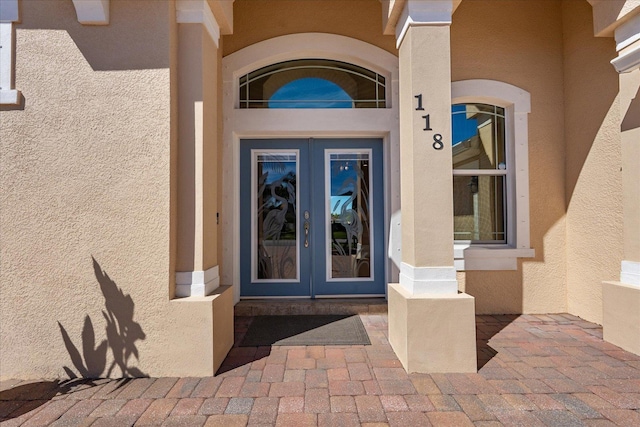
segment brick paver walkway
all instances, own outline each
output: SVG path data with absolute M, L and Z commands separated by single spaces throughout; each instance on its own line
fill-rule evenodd
M 173 378 L 83 381 L 74 383 L 4 381 L 0 393 L 0 418 L 3 426 L 120 426 L 135 425 L 194 426 L 342 426 L 512 426 L 640 426 L 640 358 L 603 341 L 601 328 L 570 315 L 477 316 L 479 372 L 475 374 L 406 374 L 387 342 L 387 320 L 384 314 L 361 315 L 372 342 L 371 346 L 264 347 L 256 348 L 234 347 L 215 378 Z M 239 339 L 251 321 L 251 317 L 236 317 L 236 334 Z

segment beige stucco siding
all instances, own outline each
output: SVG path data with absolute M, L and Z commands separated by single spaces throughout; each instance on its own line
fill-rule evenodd
M 90 375 L 104 375 L 115 358 L 124 362 L 129 374 L 136 374 L 135 365 L 146 375 L 166 375 L 172 371 L 165 351 L 173 332 L 164 320 L 169 316 L 170 250 L 170 198 L 171 116 L 170 53 L 173 4 L 153 1 L 111 2 L 111 25 L 103 27 L 85 27 L 78 24 L 72 1 L 21 1 L 21 21 L 16 30 L 16 85 L 25 96 L 24 109 L 1 111 L 0 130 L 0 227 L 3 233 L 0 248 L 0 377 L 30 378 L 65 376 L 64 365 L 79 373 L 70 356 L 76 348 Z M 114 334 L 121 340 L 126 334 L 127 346 L 138 351 L 140 361 L 99 345 Z M 123 375 L 117 367 L 111 375 Z M 69 337 L 65 347 L 64 333 Z
M 499 80 L 521 88 L 531 93 L 531 112 L 529 116 L 529 154 L 531 245 L 536 251 L 536 258 L 519 261 L 517 271 L 469 271 L 461 275 L 463 289 L 476 298 L 477 313 L 561 312 L 566 310 L 565 236 L 564 137 L 562 24 L 560 2 L 536 1 L 519 2 L 463 1 L 454 14 L 452 28 L 452 80 L 481 79 Z
M 307 32 L 329 33 L 342 35 L 367 42 L 397 55 L 395 44 L 395 37 L 382 35 L 382 14 L 381 3 L 377 0 L 293 0 L 275 1 L 235 0 L 234 5 L 234 34 L 223 37 L 223 57 L 249 45 L 278 36 Z
M 569 312 L 596 323 L 602 324 L 602 280 L 616 280 L 619 276 L 623 237 L 622 228 L 622 184 L 620 126 L 618 99 L 618 75 L 609 62 L 615 55 L 615 41 L 611 38 L 594 38 L 593 33 L 591 7 L 586 2 L 571 0 L 563 2 L 564 48 L 565 135 L 566 151 L 567 253 L 567 295 Z

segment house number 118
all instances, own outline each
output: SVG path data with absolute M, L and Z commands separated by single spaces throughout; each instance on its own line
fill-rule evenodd
M 433 142 L 432 147 L 436 150 L 441 150 L 444 148 L 444 144 L 442 140 L 442 135 L 438 133 L 433 136 Z M 422 102 L 422 93 L 414 96 L 417 100 L 417 105 L 415 109 L 417 111 L 425 111 Z M 425 126 L 422 131 L 431 131 L 432 129 L 430 125 L 430 115 L 429 114 L 421 116 L 425 121 Z

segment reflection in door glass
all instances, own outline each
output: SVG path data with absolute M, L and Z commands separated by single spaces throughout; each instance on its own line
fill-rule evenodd
M 337 153 L 330 155 L 330 200 L 329 231 L 331 264 L 331 271 L 330 278 L 366 278 L 371 277 L 371 246 L 370 201 L 369 194 L 370 186 L 369 153 Z
M 257 275 L 256 279 L 294 279 L 298 278 L 297 263 L 297 211 L 296 207 L 297 193 L 297 164 L 296 153 L 262 153 L 257 156 L 257 182 L 254 188 L 257 192 L 256 245 L 257 254 L 255 258 Z

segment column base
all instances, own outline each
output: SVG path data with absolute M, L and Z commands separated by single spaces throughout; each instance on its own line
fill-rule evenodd
M 603 302 L 603 336 L 604 340 L 618 346 L 627 351 L 640 355 L 640 287 L 634 286 L 619 282 L 603 282 L 602 294 Z
M 184 376 L 199 377 L 214 376 L 232 347 L 234 342 L 234 314 L 233 291 L 232 286 L 219 286 L 212 295 L 201 297 L 190 297 L 171 300 L 172 309 L 171 330 L 169 334 L 166 351 L 170 354 L 171 366 L 164 369 L 172 376 Z
M 405 369 L 409 373 L 477 373 L 476 335 L 475 322 L 475 302 L 473 297 L 463 293 L 447 295 L 412 295 L 399 284 L 388 284 L 388 307 L 389 341 Z
M 220 285 L 219 270 L 219 266 L 214 266 L 205 271 L 176 272 L 176 284 L 175 293 L 176 297 L 203 296 L 209 295 Z

